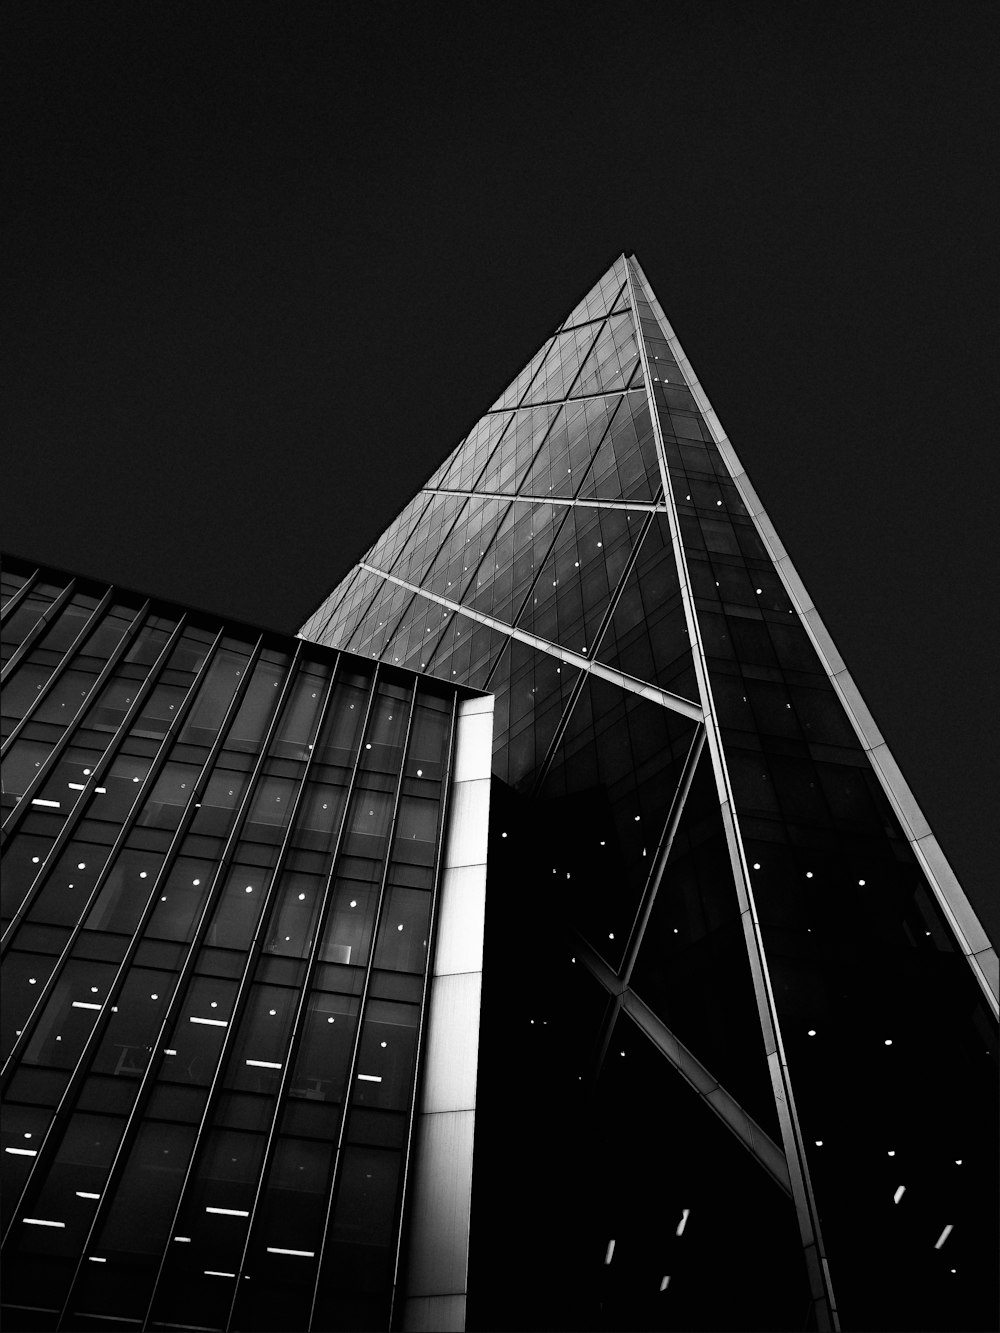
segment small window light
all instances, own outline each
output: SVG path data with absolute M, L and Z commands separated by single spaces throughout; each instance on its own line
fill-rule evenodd
M 823 1146 L 823 1141 L 821 1140 L 816 1140 L 815 1142 L 815 1146 L 820 1147 L 818 1146 Z
M 306 896 L 305 893 L 301 893 L 297 896 L 299 901 L 304 901 Z
M 962 1165 L 963 1163 L 963 1159 L 954 1159 L 956 1165 Z
M 815 1029 L 809 1029 L 806 1034 L 810 1037 L 814 1037 L 817 1033 Z
M 397 925 L 397 931 L 402 931 L 403 929 L 403 924 L 401 923 Z
M 615 1246 L 615 1241 L 613 1238 L 609 1240 L 604 1260 L 605 1265 L 610 1264 L 612 1260 Z
M 245 892 L 249 894 L 253 891 L 252 885 L 247 885 L 245 888 Z
M 813 878 L 813 872 L 809 871 L 810 872 L 806 872 L 806 878 L 810 879 Z
M 760 863 L 757 862 L 753 863 L 753 870 L 758 870 L 761 868 Z
M 893 1043 L 892 1039 L 885 1039 L 884 1044 L 886 1046 L 891 1046 Z
M 155 1001 L 159 999 L 158 993 L 151 993 L 150 998 Z
M 866 882 L 864 879 L 859 879 L 858 884 L 860 886 L 865 886 Z
M 78 863 L 77 867 L 80 871 L 86 868 L 86 863 Z
M 327 1020 L 327 1024 L 331 1024 L 335 1022 L 335 1018 L 333 1017 L 328 1017 Z
M 896 1156 L 895 1150 L 888 1150 L 887 1152 L 887 1156 L 892 1157 Z
M 200 878 L 196 878 L 191 882 L 195 886 L 199 886 L 201 882 Z
M 41 859 L 37 856 L 32 856 L 31 860 L 33 864 L 38 864 L 40 860 Z
M 893 1199 L 894 1204 L 898 1204 L 903 1196 L 906 1188 L 904 1185 L 900 1185 L 894 1192 Z
M 502 832 L 501 835 L 502 838 L 506 838 L 508 836 L 506 832 Z
M 351 900 L 349 904 L 351 908 L 353 908 L 357 906 L 357 901 L 355 900 Z
M 615 937 L 613 932 L 610 932 L 608 936 L 609 940 L 614 940 Z

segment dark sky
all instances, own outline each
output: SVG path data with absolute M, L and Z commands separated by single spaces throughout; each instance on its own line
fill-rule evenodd
M 597 4 L 471 5 L 155 3 L 10 5 L 3 44 L 14 60 L 7 182 L 8 429 L 3 492 L 3 546 L 18 553 L 288 631 L 298 626 L 619 252 L 634 249 L 849 666 L 967 890 L 1000 937 L 993 843 L 996 779 L 992 654 L 997 593 L 996 322 L 997 149 L 991 93 L 999 56 L 990 5 Z

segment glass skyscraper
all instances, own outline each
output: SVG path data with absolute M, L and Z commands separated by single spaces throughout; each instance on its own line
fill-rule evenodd
M 7 1326 L 190 1328 L 992 1329 L 997 1324 L 997 958 L 811 603 L 635 258 L 619 257 L 291 641 L 13 561 L 4 588 L 4 1007 Z
M 604 1327 L 780 1327 L 985 1328 L 996 1324 L 996 955 L 911 795 L 634 257 L 620 256 L 301 630 L 303 636 L 487 690 L 496 697 L 493 773 L 532 807 L 531 855 L 506 857 L 529 917 L 542 902 L 564 928 L 563 956 L 580 975 L 561 1021 L 592 1043 L 577 1079 L 593 1081 L 574 1169 L 589 1179 L 572 1212 L 585 1223 L 589 1260 L 563 1288 L 564 1301 L 601 1268 L 586 1309 Z M 741 1145 L 753 1179 L 683 1162 L 698 1133 Z M 806 1272 L 805 1308 L 784 1310 L 794 1286 L 790 1249 Z M 490 872 L 490 903 L 503 892 Z

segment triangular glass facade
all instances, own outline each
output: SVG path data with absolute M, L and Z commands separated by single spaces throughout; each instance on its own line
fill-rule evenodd
M 719 1292 L 693 1286 L 708 1257 L 686 1261 L 671 1219 L 670 1272 L 652 1273 L 649 1232 L 596 1260 L 612 1270 L 599 1298 L 606 1327 L 720 1327 L 989 1328 L 995 1323 L 996 956 L 861 701 L 635 259 L 619 257 L 303 628 L 302 636 L 487 690 L 496 695 L 494 774 L 549 819 L 550 844 L 522 865 L 523 887 L 558 898 L 576 968 L 608 1001 L 583 1007 L 599 1069 L 593 1124 L 626 1124 L 630 1098 L 644 1105 L 634 1177 L 610 1200 L 622 1171 L 605 1166 L 591 1208 L 594 1236 L 617 1208 L 635 1217 L 658 1213 L 657 1174 L 642 1175 L 649 1154 L 684 1154 L 670 1123 L 694 1116 L 740 1142 L 753 1169 L 738 1178 L 744 1204 L 757 1180 L 787 1283 L 788 1247 L 798 1245 L 803 1306 L 792 1315 L 742 1263 L 730 1266 L 745 1295 L 734 1303 L 724 1255 L 716 1254 Z M 694 1100 L 663 1117 L 663 1142 L 655 1142 L 656 1107 L 679 1073 Z M 719 1201 L 689 1168 L 691 1236 Z M 664 1074 L 635 1083 L 623 1054 L 635 1041 Z

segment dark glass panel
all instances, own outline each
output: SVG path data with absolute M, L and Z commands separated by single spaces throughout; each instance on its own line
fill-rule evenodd
M 601 397 L 572 401 L 561 407 L 545 440 L 519 488 L 519 494 L 545 499 L 551 497 L 570 497 L 576 494 L 586 471 L 613 417 L 623 400 L 618 394 Z
M 470 583 L 463 598 L 465 604 L 493 618 L 512 624 L 567 512 L 565 507 L 545 504 L 533 505 L 516 503 L 512 505 L 477 571 L 474 584 Z
M 574 328 L 558 334 L 551 345 L 547 355 L 523 400 L 525 405 L 564 399 L 583 362 L 594 345 L 602 325 L 595 324 L 582 328 Z
M 572 387 L 572 396 L 605 392 L 624 388 L 629 382 L 638 361 L 638 347 L 635 326 L 630 311 L 619 315 L 612 315 L 602 328 L 596 344 L 584 362 L 579 374 Z
M 515 493 L 535 454 L 559 410 L 555 405 L 526 408 L 515 413 L 513 422 L 478 479 L 475 489 L 480 492 L 494 492 Z
M 620 959 L 646 882 L 653 867 L 657 848 L 695 728 L 690 720 L 590 675 L 585 681 L 540 792 L 553 826 L 552 868 L 568 918 L 614 966 Z
M 436 641 L 435 650 L 426 667 L 429 674 L 447 679 L 453 678 L 457 681 L 475 688 L 483 688 L 486 680 L 501 651 L 508 641 L 508 635 L 502 631 L 456 614 L 441 633 Z
M 474 574 L 508 508 L 507 502 L 486 497 L 473 497 L 462 511 L 459 518 L 421 582 L 421 586 L 429 591 L 452 600 L 459 600 Z
M 517 622 L 518 628 L 583 654 L 591 652 L 611 597 L 623 573 L 634 545 L 643 529 L 645 516 L 618 510 L 590 508 L 575 508 L 570 510 L 556 538 Z
M 547 653 L 540 652 L 516 639 L 500 657 L 496 672 L 489 685 L 495 696 L 494 733 L 494 773 L 519 790 L 530 791 L 561 719 L 580 670 Z
M 651 501 L 659 495 L 661 487 L 659 468 L 646 398 L 644 392 L 629 392 L 622 397 L 605 400 L 611 405 L 620 404 L 578 492 L 579 498 Z

